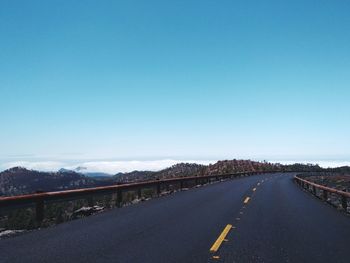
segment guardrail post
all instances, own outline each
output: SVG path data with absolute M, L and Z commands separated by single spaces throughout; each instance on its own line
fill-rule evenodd
M 139 200 L 142 199 L 142 189 L 140 186 L 137 190 L 137 195 Z
M 43 198 L 39 198 L 35 203 L 35 218 L 38 225 L 39 226 L 41 225 L 44 218 L 44 200 Z M 36 193 L 44 193 L 44 191 L 36 191 Z
M 157 187 L 157 195 L 160 196 L 161 192 L 161 186 L 160 182 L 157 182 L 156 189 Z
M 347 198 L 344 196 L 342 196 L 342 206 L 345 211 L 347 210 Z
M 323 197 L 326 202 L 328 199 L 328 192 L 325 190 L 323 190 Z
M 347 211 L 347 197 L 343 195 L 341 197 L 341 203 L 344 210 Z M 346 189 L 342 190 L 345 191 L 346 191 Z
M 316 187 L 314 185 L 313 188 L 312 186 L 314 195 L 316 195 Z
M 40 226 L 44 218 L 44 203 L 43 199 L 38 199 L 40 200 L 36 201 L 36 208 L 35 206 L 36 212 L 36 221 L 39 226 Z
M 202 185 L 203 183 L 202 184 L 202 179 L 197 179 L 197 185 Z
M 116 203 L 117 207 L 121 207 L 122 205 L 122 199 L 123 199 L 122 195 L 122 191 L 121 189 L 117 189 L 117 198 Z
M 183 186 L 183 181 L 180 181 L 180 189 L 184 189 L 183 188 L 184 184 Z
M 88 196 L 90 197 L 87 197 L 88 206 L 91 207 L 93 207 L 94 203 L 93 201 L 93 197 L 92 196 Z

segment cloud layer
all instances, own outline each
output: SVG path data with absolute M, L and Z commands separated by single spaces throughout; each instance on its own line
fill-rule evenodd
M 23 161 L 8 162 L 1 165 L 1 170 L 7 169 L 12 167 L 19 166 L 31 169 L 42 171 L 56 171 L 62 168 L 70 169 L 74 169 L 78 167 L 85 167 L 84 172 L 100 172 L 112 174 L 115 174 L 119 172 L 130 172 L 136 170 L 142 170 L 157 171 L 171 166 L 175 164 L 184 162 L 189 163 L 208 164 L 213 163 L 216 161 L 208 160 L 181 160 L 166 159 L 162 160 L 136 161 L 94 161 L 74 163 L 69 163 L 50 161 L 37 162 Z

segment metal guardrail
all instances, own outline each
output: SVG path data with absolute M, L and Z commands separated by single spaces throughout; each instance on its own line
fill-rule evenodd
M 317 196 L 317 189 L 322 191 L 322 198 L 326 201 L 328 201 L 328 198 L 329 194 L 335 194 L 339 196 L 340 198 L 342 208 L 346 211 L 347 211 L 348 207 L 348 198 L 350 198 L 350 193 L 336 189 L 317 184 L 301 178 L 297 176 L 294 177 L 295 180 L 301 187 L 310 191 L 315 195 Z
M 38 224 L 40 225 L 44 218 L 44 214 L 45 204 L 49 202 L 56 202 L 88 198 L 97 195 L 112 194 L 116 194 L 116 206 L 121 207 L 123 200 L 123 191 L 137 191 L 138 198 L 141 199 L 142 195 L 142 188 L 154 188 L 158 196 L 159 196 L 164 188 L 168 190 L 170 185 L 179 184 L 179 189 L 184 188 L 185 183 L 192 181 L 197 185 L 201 184 L 206 184 L 210 182 L 219 180 L 259 174 L 279 172 L 280 171 L 261 171 L 257 172 L 245 172 L 230 174 L 228 174 L 187 177 L 180 177 L 168 179 L 148 181 L 107 186 L 100 187 L 79 189 L 51 192 L 42 192 L 33 194 L 5 197 L 0 197 L 0 208 L 6 208 L 11 209 L 17 207 L 30 206 L 35 205 L 35 218 Z

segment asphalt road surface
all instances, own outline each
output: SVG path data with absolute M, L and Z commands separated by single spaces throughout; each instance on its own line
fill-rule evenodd
M 293 174 L 265 174 L 231 180 L 177 193 L 119 209 L 115 209 L 90 217 L 61 224 L 55 227 L 27 233 L 16 237 L 0 240 L 0 262 L 129 262 L 133 263 L 202 262 L 350 262 L 349 246 L 350 242 L 350 218 L 343 213 L 317 199 L 297 186 L 292 180 Z

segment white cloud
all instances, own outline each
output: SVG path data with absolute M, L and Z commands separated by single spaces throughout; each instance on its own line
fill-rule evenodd
M 18 166 L 24 167 L 28 169 L 30 169 L 42 171 L 55 171 L 63 167 L 65 164 L 61 162 L 53 161 L 43 161 L 39 162 L 23 161 L 15 161 L 13 162 L 8 162 L 1 165 L 2 170 L 3 169 L 7 169 Z
M 80 163 L 76 165 L 67 167 L 66 168 L 70 169 L 74 169 L 75 167 L 80 166 L 87 168 L 85 172 L 103 172 L 113 174 L 120 172 L 130 172 L 136 170 L 140 170 L 157 171 L 171 166 L 175 164 L 183 162 L 190 163 L 207 164 L 212 163 L 215 161 L 203 160 L 185 160 L 187 161 L 179 160 L 166 159 L 164 160 L 140 161 L 104 161 L 86 162 Z

